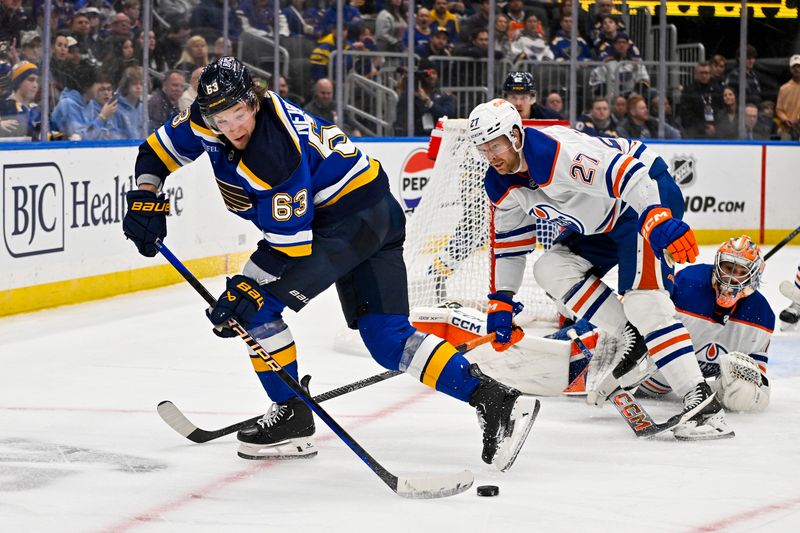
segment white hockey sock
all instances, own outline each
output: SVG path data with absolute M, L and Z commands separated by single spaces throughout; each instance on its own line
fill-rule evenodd
M 657 329 L 645 335 L 645 340 L 650 356 L 667 382 L 678 395 L 682 397 L 704 379 L 699 368 L 690 336 L 688 331 L 682 323 L 676 320 Z
M 617 297 L 617 294 L 600 279 L 593 275 L 589 275 L 569 290 L 563 299 L 564 303 L 576 316 L 587 320 L 601 329 L 618 336 L 628 321 L 625 315 L 622 304 Z

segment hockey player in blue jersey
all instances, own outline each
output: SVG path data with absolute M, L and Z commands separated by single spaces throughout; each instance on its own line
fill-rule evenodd
M 769 404 L 769 384 L 766 374 L 768 359 L 767 353 L 775 323 L 775 316 L 766 299 L 758 290 L 765 263 L 756 244 L 744 235 L 723 243 L 718 250 L 713 264 L 690 265 L 677 273 L 672 297 L 680 320 L 691 333 L 698 362 L 704 377 L 716 378 L 714 385 L 717 397 L 726 409 L 734 411 L 761 411 Z M 639 371 L 646 375 L 656 371 L 641 383 L 639 390 L 655 395 L 663 395 L 671 390 L 661 373 L 649 364 L 650 369 L 642 367 Z
M 299 312 L 313 298 L 335 283 L 347 324 L 358 331 L 376 361 L 388 369 L 400 369 L 429 386 L 476 407 L 484 430 L 482 460 L 504 470 L 511 466 L 532 425 L 538 401 L 485 376 L 449 343 L 416 330 L 409 323 L 406 273 L 402 255 L 405 221 L 403 211 L 389 191 L 388 179 L 379 162 L 362 153 L 338 127 L 307 114 L 274 93 L 257 90 L 246 67 L 233 57 L 223 57 L 206 66 L 200 77 L 196 102 L 151 134 L 140 147 L 135 170 L 138 189 L 127 193 L 128 210 L 123 223 L 124 233 L 145 257 L 157 254 L 156 239 L 165 237 L 168 200 L 159 194 L 169 173 L 207 153 L 226 209 L 256 225 L 264 236 L 239 275 L 228 278 L 226 289 L 208 314 L 217 336 L 236 336 L 225 326 L 231 318 L 244 325 L 280 365 L 298 379 L 295 342 L 281 315 L 286 307 Z M 273 405 L 260 421 L 239 431 L 239 456 L 250 459 L 316 456 L 312 437 L 315 430 L 312 412 L 259 357 L 251 352 L 253 366 Z
M 527 254 L 531 252 L 536 218 L 544 219 L 566 228 L 556 240 L 556 244 L 534 263 L 534 275 L 538 284 L 575 314 L 625 341 L 623 362 L 609 380 L 587 397 L 599 406 L 617 386 L 616 380 L 648 354 L 675 391 L 684 398 L 680 427 L 688 439 L 698 426 L 710 425 L 719 436 L 733 436 L 725 421 L 724 410 L 700 372 L 688 330 L 675 317 L 675 309 L 670 297 L 673 269 L 664 258 L 667 254 L 678 263 L 694 262 L 699 250 L 692 230 L 682 221 L 683 199 L 663 160 L 640 141 L 592 137 L 565 127 L 523 128 L 518 111 L 506 100 L 498 99 L 477 106 L 469 116 L 468 133 L 474 146 L 490 165 L 485 177 L 486 192 L 495 209 L 495 230 L 493 249 L 496 259 L 495 292 L 489 295 L 488 330 L 497 333 L 496 344 L 514 343 L 521 337 L 513 323 L 513 316 L 523 307 L 513 299 L 522 282 Z M 619 294 L 624 294 L 624 302 L 600 279 L 615 266 L 619 267 Z

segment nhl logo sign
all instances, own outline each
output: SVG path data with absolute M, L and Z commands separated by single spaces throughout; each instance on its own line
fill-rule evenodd
M 689 186 L 694 183 L 696 176 L 695 160 L 690 156 L 676 156 L 672 162 L 672 173 L 676 183 L 679 187 L 684 188 Z
M 423 190 L 430 179 L 433 171 L 434 161 L 428 158 L 426 149 L 418 148 L 411 152 L 405 160 L 401 168 L 399 188 L 403 206 L 407 210 L 414 210 L 418 205 L 422 196 Z

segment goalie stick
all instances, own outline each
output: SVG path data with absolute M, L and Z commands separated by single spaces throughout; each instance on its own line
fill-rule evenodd
M 798 226 L 780 242 L 776 245 L 768 252 L 764 256 L 763 260 L 765 261 L 768 259 L 797 236 L 800 232 L 800 226 Z
M 358 457 L 394 492 L 402 497 L 412 499 L 431 499 L 451 496 L 468 490 L 474 482 L 474 475 L 468 469 L 455 474 L 420 478 L 399 477 L 391 473 L 375 459 L 333 419 L 279 363 L 236 320 L 230 319 L 227 325 L 275 372 L 277 376 L 305 402 L 309 407 Z M 160 252 L 209 305 L 214 305 L 217 301 L 206 288 L 167 247 L 161 240 L 156 240 L 155 244 Z
M 637 437 L 651 437 L 676 426 L 680 420 L 680 414 L 674 416 L 663 423 L 656 423 L 639 402 L 628 392 L 618 387 L 609 395 L 608 400 L 622 416 Z M 592 359 L 592 354 L 577 334 L 574 329 L 570 329 L 566 332 L 588 360 Z
M 206 430 L 198 427 L 190 421 L 180 409 L 172 401 L 166 400 L 158 404 L 157 411 L 161 418 L 175 431 L 195 443 L 204 443 L 228 435 L 254 423 L 264 415 L 258 415 L 222 428 L 214 430 Z M 402 374 L 402 372 L 390 370 L 340 387 L 313 397 L 315 401 L 320 403 Z M 301 385 L 307 390 L 311 376 L 307 375 L 300 380 Z

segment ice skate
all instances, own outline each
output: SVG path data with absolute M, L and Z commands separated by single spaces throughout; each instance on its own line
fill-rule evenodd
M 680 440 L 709 440 L 735 437 L 735 433 L 727 424 L 723 407 L 716 398 L 710 387 L 706 382 L 702 381 L 684 396 L 684 410 L 680 415 L 680 422 L 673 430 L 674 436 Z
M 253 460 L 311 458 L 317 454 L 313 437 L 315 429 L 312 411 L 300 398 L 294 397 L 282 403 L 274 403 L 266 414 L 254 424 L 240 430 L 237 436 L 240 443 L 238 455 L 243 458 Z
M 483 445 L 482 458 L 485 463 L 492 464 L 501 471 L 506 471 L 512 466 L 528 435 L 540 408 L 540 401 L 517 390 L 506 386 L 482 374 L 475 364 L 471 370 L 475 376 L 480 378 L 482 382 L 471 396 L 469 404 L 476 408 L 480 425 L 483 431 Z
M 649 373 L 636 371 L 640 363 L 647 354 L 648 350 L 643 337 L 629 321 L 623 330 L 621 337 L 622 343 L 622 353 L 620 361 L 616 364 L 612 371 L 603 376 L 595 387 L 587 393 L 587 403 L 591 405 L 602 406 L 613 391 L 620 387 L 626 390 L 633 390 L 648 377 Z

